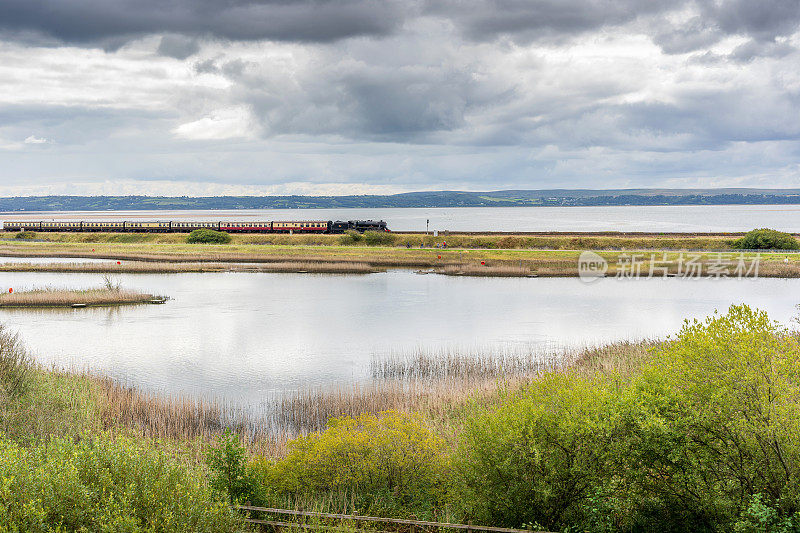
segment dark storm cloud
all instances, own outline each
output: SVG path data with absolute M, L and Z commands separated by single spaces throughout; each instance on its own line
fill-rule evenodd
M 565 39 L 581 33 L 645 20 L 655 41 L 667 51 L 679 53 L 700 48 L 730 34 L 746 35 L 758 41 L 767 41 L 795 32 L 800 21 L 800 2 L 793 0 L 475 0 L 229 0 L 5 0 L 0 6 L 0 28 L 9 38 L 29 40 L 36 34 L 45 42 L 54 38 L 63 42 L 98 44 L 113 49 L 134 36 L 164 33 L 214 37 L 233 40 L 272 40 L 306 42 L 329 42 L 353 36 L 384 36 L 394 33 L 408 21 L 424 14 L 450 21 L 470 39 L 484 41 L 504 36 L 522 42 Z M 690 9 L 696 17 L 674 26 L 664 15 Z M 168 55 L 176 48 L 167 42 L 164 53 Z M 192 55 L 182 48 L 176 57 Z
M 13 36 L 38 34 L 47 39 L 55 38 L 68 43 L 116 43 L 121 39 L 147 34 L 178 33 L 195 36 L 206 35 L 233 40 L 281 40 L 307 42 L 327 42 L 348 37 L 366 35 L 384 35 L 392 32 L 403 20 L 412 4 L 389 0 L 375 2 L 368 0 L 225 0 L 4 0 L 0 5 L 0 28 Z
M 200 48 L 200 46 L 196 39 L 180 35 L 175 35 L 171 34 L 162 36 L 157 52 L 161 55 L 171 57 L 182 60 L 198 52 Z
M 640 16 L 665 11 L 675 5 L 675 1 L 663 0 L 483 0 L 468 2 L 456 0 L 429 2 L 428 12 L 454 20 L 470 38 L 480 40 L 491 40 L 503 35 L 526 41 L 565 37 L 611 25 L 618 25 L 633 21 Z

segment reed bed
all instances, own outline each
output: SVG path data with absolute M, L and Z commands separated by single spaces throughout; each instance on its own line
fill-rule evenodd
M 359 262 L 291 262 L 271 263 L 259 265 L 248 270 L 260 272 L 288 272 L 330 273 L 347 274 L 364 274 L 377 272 L 381 270 L 374 267 L 367 263 Z
M 151 436 L 189 439 L 212 437 L 227 428 L 241 435 L 253 446 L 272 456 L 285 450 L 286 442 L 298 435 L 324 429 L 330 419 L 367 413 L 375 414 L 388 410 L 421 412 L 439 426 L 452 425 L 461 411 L 474 400 L 484 404 L 499 401 L 501 391 L 518 390 L 547 372 L 562 371 L 569 368 L 585 374 L 613 372 L 621 376 L 629 376 L 649 359 L 654 341 L 617 343 L 601 347 L 576 350 L 516 351 L 512 349 L 496 351 L 476 350 L 466 354 L 455 351 L 428 353 L 420 351 L 410 355 L 396 354 L 384 359 L 374 358 L 370 365 L 373 380 L 367 382 L 323 387 L 311 387 L 278 393 L 265 401 L 260 413 L 210 400 L 196 400 L 180 397 L 164 397 L 124 386 L 108 378 L 97 378 L 103 394 L 104 422 L 107 426 L 124 425 Z
M 220 433 L 226 428 L 240 434 L 249 434 L 252 429 L 249 425 L 249 418 L 239 409 L 222 404 L 216 400 L 197 399 L 180 396 L 166 396 L 145 392 L 107 377 L 88 374 L 87 376 L 98 386 L 100 396 L 101 418 L 104 427 L 108 429 L 120 426 L 129 427 L 148 437 L 192 440 L 198 437 L 209 438 Z
M 423 352 L 393 354 L 384 359 L 374 359 L 370 366 L 373 379 L 366 382 L 326 387 L 312 387 L 279 393 L 265 400 L 259 411 L 217 400 L 176 395 L 168 396 L 140 390 L 111 378 L 84 371 L 46 370 L 34 367 L 43 384 L 33 388 L 45 391 L 57 386 L 61 404 L 66 399 L 75 405 L 57 407 L 69 415 L 73 428 L 97 426 L 110 431 L 131 432 L 151 438 L 185 441 L 209 441 L 227 429 L 241 436 L 251 450 L 269 457 L 279 457 L 287 452 L 289 441 L 299 435 L 323 429 L 332 418 L 393 410 L 421 413 L 446 435 L 456 438 L 473 402 L 490 405 L 500 402 L 504 394 L 520 390 L 546 373 L 562 371 L 568 368 L 588 374 L 613 372 L 622 377 L 629 376 L 649 358 L 654 342 L 632 343 L 569 351 L 548 350 L 540 352 L 517 349 Z M 27 423 L 35 423 L 41 435 L 54 430 L 54 421 L 36 416 L 32 404 Z M 69 434 L 69 428 L 58 426 L 57 433 Z M 25 427 L 22 421 L 14 426 Z
M 69 290 L 49 288 L 0 294 L 0 307 L 69 307 L 79 304 L 95 306 L 133 304 L 146 303 L 157 299 L 161 300 L 164 298 L 136 291 L 113 288 L 105 288 L 81 290 Z
M 349 273 L 353 274 L 377 272 L 381 270 L 371 266 L 367 263 L 359 262 L 285 262 L 250 264 L 215 262 L 163 262 L 125 261 L 119 263 L 113 262 L 35 263 L 14 263 L 0 264 L 0 272 L 47 272 L 70 273 L 107 273 L 156 274 L 184 273 L 235 272 L 302 272 L 325 273 Z
M 471 264 L 449 264 L 442 267 L 437 268 L 433 271 L 438 274 L 453 276 L 475 276 L 498 277 L 526 277 L 532 274 L 530 266 L 520 264 L 516 265 L 502 264 L 491 265 Z
M 564 360 L 565 354 L 552 351 L 535 352 L 530 350 L 521 353 L 512 349 L 490 350 L 442 350 L 433 354 L 420 350 L 412 354 L 391 354 L 385 358 L 373 357 L 370 363 L 370 372 L 373 379 L 380 380 L 424 381 L 456 379 L 464 380 L 493 379 L 501 377 L 537 375 L 544 371 L 548 371 L 558 367 L 560 362 Z

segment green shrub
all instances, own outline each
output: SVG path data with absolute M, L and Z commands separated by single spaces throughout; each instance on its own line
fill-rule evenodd
M 800 249 L 800 244 L 791 234 L 764 228 L 762 229 L 756 229 L 749 232 L 742 238 L 737 240 L 733 243 L 732 247 L 738 249 L 780 249 L 795 250 Z
M 498 409 L 479 414 L 468 422 L 456 464 L 459 494 L 457 499 L 465 516 L 481 523 L 498 526 L 555 530 L 568 525 L 584 524 L 592 520 L 591 513 L 583 504 L 603 493 L 610 480 L 602 477 L 610 471 L 611 445 L 610 424 L 613 396 L 606 386 L 586 381 L 572 374 L 551 374 L 536 382 L 521 396 L 507 399 Z
M 648 511 L 659 524 L 687 522 L 695 529 L 728 529 L 745 510 L 753 496 L 760 493 L 776 511 L 780 519 L 791 517 L 800 510 L 800 345 L 795 337 L 770 320 L 764 312 L 755 311 L 746 306 L 732 306 L 726 314 L 686 324 L 675 341 L 665 345 L 654 365 L 645 371 L 628 393 L 621 431 L 628 443 L 621 453 L 629 462 L 629 484 L 639 495 L 632 499 L 648 503 Z
M 798 337 L 747 306 L 732 306 L 726 314 L 686 324 L 677 337 L 662 344 L 644 368 L 631 378 L 605 372 L 603 379 L 569 373 L 547 376 L 533 383 L 526 391 L 503 401 L 500 407 L 477 414 L 468 422 L 455 464 L 458 495 L 465 517 L 496 525 L 582 531 L 800 531 L 800 343 Z
M 339 239 L 340 244 L 345 245 L 351 245 L 356 244 L 364 240 L 364 235 L 359 232 L 355 230 L 346 230 L 345 233 L 340 236 Z
M 227 430 L 217 439 L 217 444 L 209 449 L 206 459 L 211 471 L 211 487 L 225 495 L 231 503 L 248 501 L 254 493 L 253 481 L 247 466 L 246 455 L 247 453 L 238 436 Z
M 396 236 L 392 233 L 388 232 L 366 231 L 364 234 L 364 240 L 366 244 L 372 246 L 391 245 L 396 241 Z
M 26 392 L 31 380 L 32 361 L 25 348 L 17 335 L 10 332 L 0 323 L 0 403 L 9 398 L 17 398 Z
M 776 510 L 765 503 L 762 495 L 756 494 L 752 499 L 749 506 L 734 525 L 734 531 L 737 533 L 795 533 L 800 530 L 800 514 L 796 513 L 791 517 L 787 517 L 781 518 Z
M 430 430 L 419 415 L 387 411 L 378 416 L 365 414 L 357 418 L 344 418 L 331 420 L 326 431 L 314 433 L 291 442 L 288 456 L 276 461 L 254 461 L 253 467 L 263 485 L 271 487 L 273 501 L 288 501 L 311 497 L 318 499 L 338 499 L 351 502 L 357 512 L 405 516 L 412 512 L 420 517 L 429 516 L 442 500 L 445 485 L 443 477 L 447 467 L 444 441 Z
M 226 244 L 231 242 L 231 236 L 225 232 L 221 232 L 209 229 L 199 229 L 191 232 L 187 238 L 187 243 L 216 244 Z
M 107 436 L 82 439 L 77 443 L 70 439 L 58 439 L 30 448 L 23 448 L 4 438 L 0 438 L 0 522 L 3 530 L 39 532 L 50 531 L 118 531 L 165 532 L 205 531 L 211 532 L 238 531 L 239 521 L 225 502 L 214 497 L 200 470 L 182 464 L 161 450 L 123 438 L 113 439 Z
M 18 233 L 17 233 L 14 238 L 18 240 L 32 240 L 36 238 L 36 236 L 37 236 L 35 232 L 27 231 L 22 231 Z

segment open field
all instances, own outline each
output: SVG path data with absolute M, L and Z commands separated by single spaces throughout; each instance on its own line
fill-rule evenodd
M 644 249 L 695 250 L 729 250 L 733 242 L 745 234 L 739 233 L 713 233 L 709 234 L 588 232 L 528 233 L 509 234 L 471 233 L 443 233 L 436 237 L 419 233 L 391 233 L 389 246 L 418 248 L 422 245 L 430 248 L 445 241 L 450 248 L 505 249 L 545 249 L 554 250 L 599 249 L 634 250 Z M 36 241 L 47 242 L 111 244 L 183 244 L 186 240 L 186 234 L 168 233 L 106 233 L 34 232 L 33 237 Z M 336 246 L 344 244 L 351 246 L 366 246 L 363 241 L 355 243 L 346 235 L 231 234 L 233 245 L 326 246 Z M 0 236 L 13 241 L 16 234 L 0 232 Z
M 1 268 L 10 271 L 151 272 L 196 272 L 230 270 L 288 272 L 302 271 L 315 272 L 365 273 L 388 268 L 412 268 L 445 275 L 497 276 L 578 276 L 579 250 L 499 249 L 409 248 L 394 246 L 288 245 L 238 244 L 216 245 L 163 244 L 154 243 L 124 244 L 102 244 L 1 241 L 0 256 L 23 257 L 83 257 L 127 261 L 120 265 L 112 264 L 101 266 L 82 264 L 74 266 L 6 265 Z M 649 250 L 598 250 L 599 255 L 608 262 L 607 276 L 629 275 L 633 272 L 632 261 L 640 276 L 656 275 L 685 275 L 690 272 L 679 265 L 688 263 L 699 264 L 703 274 L 724 263 L 731 276 L 740 260 L 750 263 L 756 256 L 760 257 L 758 275 L 764 277 L 800 277 L 800 254 L 788 252 L 742 253 L 731 250 L 726 252 Z
M 148 303 L 155 300 L 163 301 L 163 298 L 140 292 L 115 288 L 107 288 L 80 290 L 65 290 L 49 288 L 0 294 L 0 308 L 35 307 L 72 307 L 77 305 L 90 307 L 97 306 L 126 305 Z

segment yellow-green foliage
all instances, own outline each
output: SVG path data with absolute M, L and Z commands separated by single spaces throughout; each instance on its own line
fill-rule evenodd
M 0 436 L 0 531 L 93 531 L 179 532 L 194 531 L 222 532 L 238 530 L 238 521 L 226 504 L 213 496 L 201 472 L 180 462 L 152 446 L 130 440 L 102 436 L 83 439 L 76 443 L 70 439 L 58 439 L 30 448 L 24 448 Z
M 486 524 L 513 527 L 532 525 L 538 528 L 552 528 L 585 522 L 584 504 L 603 484 L 612 453 L 611 448 L 613 442 L 609 420 L 615 395 L 613 388 L 607 383 L 582 378 L 574 373 L 547 375 L 516 397 L 506 398 L 498 409 L 480 413 L 468 422 L 463 443 L 459 451 L 456 466 L 460 495 L 457 502 L 466 516 Z
M 526 392 L 504 400 L 499 408 L 479 413 L 467 424 L 454 475 L 465 517 L 496 525 L 544 527 L 551 530 L 600 531 L 797 531 L 800 526 L 800 346 L 796 335 L 771 322 L 766 314 L 743 306 L 732 306 L 726 314 L 686 324 L 677 337 L 664 343 L 639 373 L 629 377 L 611 373 L 597 376 L 566 372 L 534 382 Z
M 275 498 L 297 498 L 329 495 L 350 501 L 359 512 L 398 514 L 414 512 L 419 516 L 429 515 L 435 506 L 441 502 L 448 459 L 444 440 L 433 432 L 419 415 L 388 411 L 377 416 L 364 414 L 356 418 L 333 419 L 325 431 L 314 433 L 291 442 L 288 456 L 276 461 L 254 461 L 253 467 L 265 484 L 273 489 Z
M 732 306 L 727 314 L 686 324 L 674 342 L 666 343 L 655 363 L 647 369 L 625 396 L 619 430 L 626 436 L 625 447 L 620 452 L 634 468 L 628 470 L 630 484 L 640 505 L 659 517 L 659 522 L 686 525 L 706 524 L 715 529 L 724 529 L 746 510 L 757 494 L 783 518 L 790 518 L 800 511 L 800 347 L 797 337 L 770 320 L 766 313 L 743 306 Z
M 386 232 L 366 231 L 364 234 L 364 240 L 367 245 L 371 246 L 388 245 L 392 245 L 396 240 L 394 233 Z

